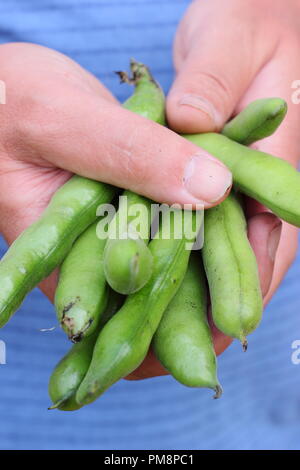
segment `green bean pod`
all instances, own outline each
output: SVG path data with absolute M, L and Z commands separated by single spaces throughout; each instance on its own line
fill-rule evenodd
M 240 191 L 258 201 L 270 209 L 280 218 L 295 226 L 300 227 L 300 174 L 292 165 L 283 159 L 274 157 L 269 154 L 254 150 L 237 143 L 222 135 L 214 133 L 185 135 L 188 140 L 202 148 L 223 162 L 232 172 L 234 184 Z
M 92 361 L 88 371 L 76 394 L 76 400 L 81 405 L 91 403 L 114 383 L 134 370 L 140 365 L 147 353 L 152 339 L 165 309 L 177 291 L 184 277 L 187 268 L 191 247 L 187 246 L 187 240 L 193 240 L 201 224 L 202 213 L 193 213 L 193 228 L 186 228 L 181 238 L 174 238 L 175 226 L 175 219 L 171 215 L 171 232 L 168 239 L 163 237 L 164 229 L 163 222 L 158 233 L 148 246 L 154 258 L 153 273 L 151 279 L 141 290 L 128 296 L 123 306 L 112 319 L 108 322 L 100 333 L 94 349 Z
M 234 118 L 225 125 L 221 133 L 234 141 L 244 145 L 248 145 L 272 135 L 280 125 L 287 113 L 287 104 L 282 98 L 265 98 L 256 100 L 251 103 Z
M 252 312 L 254 325 L 258 324 L 260 317 L 258 308 L 256 306 L 261 304 L 261 293 L 258 287 L 258 276 L 256 263 L 252 262 L 247 265 L 247 270 L 240 270 L 240 262 L 235 262 L 231 264 L 230 268 L 225 266 L 223 257 L 215 258 L 213 268 L 210 268 L 211 254 L 219 248 L 219 243 L 225 243 L 216 236 L 206 242 L 210 249 L 203 248 L 203 254 L 211 287 L 211 291 L 212 305 L 219 305 L 218 299 L 222 298 L 231 299 L 231 293 L 232 289 L 236 294 L 232 299 L 232 305 L 230 305 L 230 299 L 226 304 L 227 316 L 239 319 L 243 311 L 243 304 L 244 298 L 248 299 L 249 304 L 249 295 L 244 295 L 247 293 L 248 277 L 254 280 L 257 287 L 252 292 L 253 300 L 252 304 L 254 307 Z M 276 130 L 284 118 L 286 110 L 286 106 L 283 100 L 273 98 L 254 101 L 224 127 L 222 133 L 227 136 L 237 140 L 241 143 L 245 143 L 249 144 L 266 137 Z M 226 219 L 231 220 L 230 215 L 231 205 L 230 200 L 220 204 L 218 211 L 208 210 L 205 215 L 205 219 L 208 223 L 207 230 L 219 235 L 224 236 L 224 226 Z M 232 247 L 233 251 L 236 244 L 236 237 L 240 237 L 239 227 L 245 227 L 245 221 L 243 211 L 239 210 L 234 210 L 235 214 L 234 220 L 235 224 L 234 230 L 225 233 L 228 238 L 226 254 Z M 228 269 L 228 277 L 225 284 L 222 284 L 222 291 L 219 291 L 220 284 L 215 282 L 215 278 L 223 278 L 227 276 L 223 269 Z M 245 349 L 246 343 L 244 329 L 241 325 L 242 332 L 241 334 Z M 232 318 L 229 325 L 229 331 L 232 331 Z M 224 316 L 222 327 L 224 331 L 224 322 L 228 321 Z M 213 309 L 213 316 L 219 315 Z M 247 289 L 239 294 L 239 289 Z M 254 300 L 256 290 L 258 298 Z M 215 242 L 218 246 L 214 248 L 213 243 Z M 250 253 L 251 247 L 246 250 Z M 238 296 L 240 304 L 236 301 Z M 234 275 L 230 271 L 236 271 Z M 245 234 L 241 236 L 245 239 Z M 246 230 L 242 228 L 243 233 Z M 246 274 L 247 278 L 243 278 Z M 225 212 L 229 210 L 228 214 Z
M 127 99 L 123 104 L 123 107 L 159 124 L 165 125 L 165 103 L 164 94 L 159 84 L 154 79 L 148 68 L 143 64 L 131 59 L 130 68 L 132 77 L 130 77 L 124 72 L 117 72 L 121 79 L 121 82 L 132 84 L 135 86 L 135 91 L 132 96 Z
M 111 223 L 109 227 L 109 236 L 107 240 L 104 252 L 104 270 L 107 281 L 112 288 L 118 292 L 123 294 L 127 294 L 135 292 L 144 286 L 151 276 L 153 264 L 153 258 L 147 245 L 149 238 L 151 222 L 151 201 L 130 191 L 125 191 L 120 199 L 121 200 L 118 211 Z M 138 210 L 139 220 L 139 227 L 135 224 L 137 216 L 134 209 Z
M 96 330 L 102 314 L 106 307 L 108 295 L 108 287 L 104 273 L 103 264 L 103 253 L 106 241 L 97 237 L 96 230 L 98 222 L 95 222 L 76 240 L 70 251 L 61 265 L 59 279 L 55 295 L 54 303 L 58 320 L 64 330 L 70 339 L 74 342 L 80 341 L 84 336 L 88 336 Z
M 211 300 L 213 320 L 218 329 L 227 335 L 239 339 L 242 343 L 245 350 L 247 346 L 246 336 L 255 330 L 261 320 L 263 306 L 257 265 L 255 256 L 247 236 L 247 227 L 242 208 L 236 195 L 232 192 L 221 204 L 206 211 L 205 216 L 204 232 L 203 261 L 209 285 Z
M 286 113 L 286 103 L 279 98 L 268 98 L 253 102 L 248 106 L 225 126 L 222 132 L 225 135 L 244 144 L 250 144 L 266 137 L 275 131 L 282 121 Z M 216 235 L 214 238 L 206 242 L 210 247 L 210 251 L 203 249 L 203 257 L 206 261 L 207 269 L 209 274 L 211 289 L 211 295 L 214 304 L 218 303 L 218 298 L 230 298 L 232 289 L 237 293 L 239 288 L 247 289 L 248 279 L 249 275 L 253 280 L 257 279 L 257 267 L 251 262 L 252 268 L 248 263 L 247 270 L 240 271 L 239 263 L 231 263 L 230 270 L 236 269 L 235 276 L 228 272 L 228 280 L 222 284 L 222 291 L 218 290 L 219 285 L 212 280 L 219 277 L 224 278 L 224 268 L 226 268 L 224 261 L 222 257 L 215 259 L 213 274 L 209 268 L 210 264 L 210 253 L 214 251 L 213 242 L 219 245 L 220 241 Z M 224 222 L 226 218 L 230 220 L 230 213 L 226 214 L 227 209 L 232 205 L 228 201 L 219 205 L 217 213 L 210 215 L 210 209 L 205 213 L 205 219 L 208 223 L 207 231 L 212 225 L 214 233 L 224 236 Z M 240 236 L 240 226 L 245 231 L 244 227 L 245 223 L 243 213 L 239 209 L 235 211 L 235 220 L 236 225 L 231 227 L 231 233 L 225 232 L 228 239 L 227 248 L 234 248 L 236 244 L 236 238 Z M 239 296 L 241 303 L 236 302 L 232 304 L 232 310 L 230 316 L 236 317 L 238 322 L 243 310 L 242 302 L 244 297 L 248 298 L 246 290 Z M 257 298 L 253 305 L 259 305 L 261 301 L 261 293 L 256 286 Z M 258 309 L 253 308 L 254 325 L 259 321 Z M 239 281 L 240 287 L 236 284 L 231 284 L 230 279 Z M 245 335 L 242 330 L 242 340 L 246 348 Z M 213 308 L 213 316 L 217 315 Z M 259 284 L 257 280 L 254 284 Z M 223 323 L 227 321 L 225 317 Z M 247 278 L 242 277 L 246 274 Z M 248 251 L 252 248 L 249 246 Z M 229 328 L 231 332 L 231 324 Z M 218 250 L 219 246 L 215 248 Z
M 53 404 L 49 409 L 59 409 L 65 411 L 73 411 L 82 407 L 75 401 L 75 395 L 78 388 L 83 379 L 86 374 L 91 362 L 94 346 L 100 330 L 104 325 L 115 313 L 119 309 L 123 302 L 123 296 L 112 291 L 109 294 L 108 305 L 101 319 L 97 329 L 93 334 L 88 337 L 84 337 L 79 343 L 73 345 L 66 355 L 61 359 L 52 372 L 49 382 L 49 394 Z
M 157 358 L 176 380 L 189 387 L 207 387 L 216 391 L 214 398 L 220 398 L 222 390 L 217 377 L 217 363 L 210 329 L 207 319 L 207 292 L 205 275 L 197 257 L 191 255 L 187 272 L 180 287 L 164 313 L 153 339 L 154 350 Z
M 62 261 L 70 250 L 74 241 L 88 226 L 96 220 L 96 209 L 101 204 L 110 202 L 117 190 L 111 186 L 75 175 L 56 192 L 40 218 L 20 235 L 10 247 L 0 262 L 0 326 L 4 325 L 10 318 L 30 291 L 53 271 Z
M 111 224 L 104 256 L 104 268 L 107 280 L 113 289 L 123 294 L 130 294 L 139 290 L 149 281 L 152 273 L 153 258 L 147 246 L 149 239 L 151 219 L 151 201 L 126 190 L 123 195 L 127 197 L 127 204 L 121 204 L 119 210 Z M 132 78 L 119 71 L 122 81 L 136 85 L 133 95 L 122 105 L 127 109 L 160 124 L 165 125 L 165 99 L 163 91 L 153 78 L 147 67 L 132 60 L 131 65 Z M 135 216 L 130 214 L 132 210 L 140 205 L 140 227 L 133 226 Z M 115 230 L 116 226 L 120 233 L 116 235 Z

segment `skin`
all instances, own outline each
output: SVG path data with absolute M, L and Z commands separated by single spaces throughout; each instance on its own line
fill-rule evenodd
M 196 0 L 191 3 L 178 27 L 174 43 L 174 62 L 176 76 L 167 99 L 167 120 L 171 128 L 180 133 L 216 132 L 222 129 L 227 121 L 240 112 L 250 103 L 258 99 L 273 96 L 282 97 L 289 105 L 286 119 L 275 135 L 255 144 L 256 149 L 283 158 L 296 167 L 299 161 L 299 141 L 300 119 L 299 106 L 291 102 L 292 89 L 291 85 L 299 75 L 300 60 L 299 56 L 300 40 L 299 30 L 300 6 L 298 0 L 290 0 L 287 5 L 286 0 L 253 0 L 245 2 L 238 0 Z M 282 223 L 262 205 L 250 199 L 246 203 L 248 231 L 249 239 L 257 258 L 261 285 L 265 304 L 270 301 L 297 253 L 298 230 L 286 222 Z M 143 365 L 129 378 L 138 379 L 165 374 L 152 352 Z M 230 345 L 231 339 L 222 334 L 212 325 L 216 353 L 220 354 Z M 187 103 L 186 98 L 195 97 L 192 105 Z
M 298 53 L 300 45 L 299 26 L 299 1 L 290 0 L 288 7 L 284 0 L 251 0 L 251 2 L 241 2 L 237 0 L 214 0 L 207 2 L 196 0 L 191 4 L 179 26 L 174 45 L 174 62 L 177 74 L 167 100 L 167 114 L 168 122 L 175 131 L 188 133 L 211 132 L 222 129 L 229 118 L 237 114 L 254 100 L 272 95 L 282 97 L 289 105 L 287 118 L 275 135 L 256 144 L 257 149 L 285 159 L 295 166 L 299 160 L 298 136 L 300 125 L 299 107 L 291 102 L 291 85 L 298 75 L 300 61 Z M 248 222 L 249 236 L 259 260 L 260 269 L 264 274 L 264 292 L 267 302 L 274 293 L 286 271 L 294 258 L 297 248 L 297 230 L 284 222 L 276 257 L 273 277 L 270 263 L 266 263 L 268 256 L 268 246 L 263 251 L 259 248 L 258 233 L 266 242 L 272 231 L 269 215 L 263 216 L 266 211 L 261 205 L 251 201 L 248 205 Z M 179 104 L 187 94 L 203 98 L 216 112 L 217 120 L 203 108 Z M 269 246 L 273 245 L 273 241 L 269 240 Z M 241 40 L 236 40 L 238 34 Z
M 189 265 L 183 281 L 178 291 L 166 309 L 160 322 L 153 339 L 153 347 L 157 358 L 174 378 L 185 386 L 194 387 L 207 387 L 215 390 L 216 394 L 214 398 L 219 398 L 222 392 L 217 376 L 217 366 L 210 328 L 207 319 L 207 292 L 205 275 L 200 261 L 200 257 L 193 253 L 189 261 Z
M 54 302 L 57 316 L 59 322 L 69 338 L 74 342 L 81 341 L 83 337 L 91 335 L 97 328 L 100 318 L 106 307 L 108 296 L 108 288 L 104 273 L 103 264 L 103 254 L 106 240 L 98 238 L 96 232 L 98 221 L 97 221 L 83 232 L 75 242 L 61 265 L 58 284 L 56 289 Z
M 128 296 L 123 306 L 105 326 L 98 337 L 94 350 L 90 367 L 76 394 L 76 400 L 81 406 L 91 403 L 101 395 L 113 384 L 137 368 L 146 356 L 153 336 L 167 306 L 176 293 L 185 275 L 191 251 L 186 246 L 187 240 L 193 241 L 192 232 L 185 232 L 182 238 L 176 238 L 174 230 L 174 217 L 172 217 L 170 239 L 162 238 L 164 220 L 161 225 L 157 236 L 150 242 L 149 247 L 154 259 L 154 267 L 151 279 L 141 290 Z M 194 224 L 199 228 L 201 221 L 193 215 Z
M 193 202 L 193 198 L 183 190 L 182 177 L 185 164 L 197 150 L 166 129 L 160 128 L 122 110 L 108 91 L 93 77 L 73 62 L 60 54 L 40 46 L 19 43 L 0 46 L 1 77 L 9 86 L 10 106 L 2 106 L 0 133 L 0 206 L 1 214 L 0 229 L 10 244 L 24 228 L 37 219 L 55 191 L 73 172 L 99 180 L 103 178 L 120 187 L 124 186 L 160 202 Z M 291 84 L 298 75 L 299 65 L 299 4 L 297 0 L 289 0 L 288 9 L 285 0 L 252 0 L 248 3 L 237 0 L 212 0 L 208 2 L 194 1 L 188 9 L 177 31 L 174 46 L 174 59 L 176 77 L 167 99 L 167 117 L 169 125 L 180 133 L 211 132 L 222 129 L 228 119 L 256 99 L 272 95 L 282 97 L 290 104 Z M 247 208 L 249 238 L 258 260 L 260 278 L 265 303 L 269 301 L 295 257 L 297 246 L 297 229 L 283 222 L 282 231 L 279 220 L 259 204 L 249 200 Z M 296 166 L 299 158 L 298 136 L 300 125 L 300 115 L 297 105 L 289 106 L 286 122 L 275 135 L 257 144 L 258 148 L 273 155 L 282 156 Z M 200 200 L 206 200 L 205 207 L 215 205 L 223 199 L 228 187 L 227 176 L 220 174 L 203 153 L 203 161 L 211 170 L 197 174 Z M 166 373 L 150 351 L 147 359 L 131 378 L 145 378 Z M 203 98 L 219 112 L 218 122 L 203 108 L 182 104 L 183 97 L 190 94 Z M 212 325 L 215 350 L 219 354 L 232 342 Z M 55 274 L 40 287 L 52 301 L 57 278 Z M 132 136 L 130 143 L 131 172 L 128 172 L 128 135 Z M 219 184 L 225 182 L 222 197 Z M 146 150 L 146 158 L 140 159 L 140 154 Z M 237 41 L 237 32 L 242 40 Z

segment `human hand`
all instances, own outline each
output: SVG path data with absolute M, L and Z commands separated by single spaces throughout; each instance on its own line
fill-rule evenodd
M 31 44 L 16 43 L 0 46 L 0 61 L 1 79 L 5 81 L 7 89 L 7 104 L 1 107 L 0 146 L 0 208 L 1 216 L 0 229 L 9 244 L 28 226 L 39 217 L 56 190 L 74 173 L 135 191 L 159 202 L 198 203 L 203 200 L 206 207 L 221 202 L 231 185 L 231 175 L 224 165 L 170 130 L 151 122 L 124 109 L 97 79 L 71 60 L 59 53 L 43 47 Z M 58 277 L 56 272 L 41 284 L 41 288 L 52 301 Z M 195 170 L 194 178 L 188 166 L 190 162 Z
M 298 52 L 300 45 L 300 5 L 298 1 L 291 0 L 288 4 L 283 0 L 252 0 L 244 3 L 239 0 L 196 0 L 191 4 L 177 31 L 174 47 L 174 61 L 177 74 L 167 100 L 167 118 L 170 127 L 177 132 L 190 133 L 220 131 L 230 117 L 237 114 L 251 102 L 259 98 L 277 96 L 286 100 L 290 106 L 285 120 L 276 134 L 255 144 L 257 149 L 285 159 L 296 166 L 299 158 L 298 136 L 300 128 L 300 114 L 296 105 L 291 102 L 292 82 L 299 77 L 300 61 Z M 265 304 L 270 300 L 296 255 L 297 247 L 298 229 L 280 220 L 255 201 L 248 199 L 246 203 L 247 210 L 249 239 L 257 257 L 262 290 Z M 141 367 L 129 377 L 135 379 L 167 374 L 151 352 L 145 360 Z M 216 352 L 220 354 L 228 347 L 232 340 L 217 330 L 210 319 Z

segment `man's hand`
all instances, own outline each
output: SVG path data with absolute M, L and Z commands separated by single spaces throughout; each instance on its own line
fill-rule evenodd
M 174 47 L 174 61 L 177 74 L 167 100 L 167 117 L 169 126 L 177 132 L 188 133 L 219 131 L 230 117 L 238 113 L 249 103 L 259 98 L 277 96 L 286 100 L 289 106 L 287 117 L 275 135 L 255 144 L 257 149 L 285 159 L 296 166 L 299 159 L 300 108 L 291 102 L 292 82 L 300 77 L 300 3 L 296 0 L 251 0 L 247 1 L 235 0 L 195 0 L 190 6 L 177 31 Z M 282 222 L 261 205 L 250 199 L 247 201 L 248 233 L 250 241 L 257 257 L 262 290 L 265 304 L 270 300 L 293 260 L 297 250 L 297 228 Z M 129 377 L 135 379 L 166 374 L 152 352 L 139 369 Z M 232 340 L 219 332 L 211 322 L 216 353 L 221 354 Z
M 0 46 L 0 64 L 1 78 L 7 85 L 7 104 L 1 106 L 0 123 L 0 229 L 9 244 L 42 213 L 56 190 L 74 173 L 135 191 L 159 202 L 174 203 L 199 203 L 203 201 L 205 208 L 216 204 L 224 198 L 231 185 L 231 174 L 223 164 L 197 147 L 164 127 L 149 121 L 123 108 L 98 80 L 71 60 L 59 53 L 43 47 L 31 44 L 15 43 Z M 54 274 L 40 285 L 49 298 L 53 298 L 57 276 Z

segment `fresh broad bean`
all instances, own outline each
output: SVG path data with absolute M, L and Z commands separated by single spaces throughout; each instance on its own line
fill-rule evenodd
M 49 409 L 59 409 L 65 411 L 71 411 L 79 409 L 81 406 L 76 402 L 75 397 L 76 392 L 86 373 L 90 365 L 94 346 L 100 330 L 104 325 L 115 313 L 119 309 L 123 302 L 124 297 L 110 290 L 107 308 L 101 318 L 96 331 L 88 337 L 84 337 L 80 343 L 75 344 L 56 366 L 52 373 L 49 383 L 49 394 L 53 404 Z
M 207 387 L 215 390 L 215 398 L 220 398 L 222 390 L 217 377 L 217 363 L 210 329 L 207 319 L 207 294 L 205 274 L 198 258 L 192 254 L 189 261 L 189 265 L 183 281 L 176 294 L 165 311 L 154 336 L 153 343 L 155 354 L 161 363 L 178 382 L 190 387 Z
M 124 72 L 117 72 L 121 79 L 121 82 L 132 84 L 135 86 L 135 93 L 123 103 L 123 107 L 162 125 L 165 125 L 165 103 L 164 94 L 159 84 L 154 79 L 148 68 L 143 64 L 131 59 L 131 63 L 130 65 L 132 77 L 130 77 Z
M 10 318 L 30 291 L 53 271 L 63 260 L 77 237 L 92 223 L 96 220 L 96 208 L 101 204 L 110 202 L 117 190 L 111 186 L 75 175 L 56 192 L 41 217 L 18 237 L 8 250 L 0 263 L 0 326 L 4 325 Z
M 231 319 L 227 329 L 224 325 L 227 320 L 224 314 L 222 328 L 232 332 L 232 323 L 235 316 L 238 322 L 243 315 L 243 302 L 246 298 L 249 304 L 248 278 L 255 281 L 256 288 L 251 290 L 253 310 L 253 324 L 258 323 L 259 317 L 257 305 L 261 305 L 261 294 L 258 288 L 257 269 L 255 262 L 247 263 L 246 269 L 241 269 L 241 260 L 234 258 L 234 249 L 236 245 L 236 238 L 241 236 L 240 227 L 245 231 L 245 221 L 243 211 L 238 208 L 234 212 L 234 221 L 231 217 L 232 208 L 237 203 L 229 201 L 221 203 L 218 210 L 211 209 L 206 212 L 205 219 L 208 224 L 207 231 L 223 237 L 227 220 L 236 225 L 230 227 L 230 231 L 226 230 L 226 242 L 215 236 L 206 242 L 208 246 L 203 249 L 203 257 L 206 263 L 211 288 L 212 306 L 219 305 L 218 299 L 225 297 L 229 301 L 225 301 L 227 316 Z M 285 115 L 286 107 L 284 100 L 272 98 L 254 101 L 224 127 L 222 133 L 227 136 L 242 143 L 248 144 L 268 136 L 277 129 Z M 232 248 L 233 262 L 230 267 L 225 265 L 223 256 L 214 258 L 213 268 L 210 267 L 211 257 L 214 250 L 219 250 L 219 243 L 224 244 L 226 249 L 224 253 L 227 258 L 231 256 L 229 252 Z M 245 242 L 251 260 L 255 257 L 251 253 L 251 247 Z M 217 283 L 215 279 L 222 278 L 226 278 L 226 284 Z M 213 310 L 213 316 L 221 315 Z M 231 296 L 232 289 L 236 295 Z M 255 301 L 255 290 L 258 297 Z M 243 339 L 244 347 L 246 347 L 245 339 Z M 218 246 L 214 249 L 215 242 Z M 218 291 L 220 286 L 223 291 Z M 241 238 L 245 238 L 244 232 Z M 226 269 L 229 275 L 226 277 Z M 232 297 L 232 305 L 229 304 Z M 242 331 L 242 336 L 246 335 Z
M 151 201 L 130 191 L 125 191 L 120 199 L 120 203 L 118 211 L 111 223 L 109 227 L 109 236 L 107 240 L 104 252 L 104 270 L 107 281 L 112 288 L 118 292 L 124 294 L 132 293 L 143 287 L 150 278 L 152 273 L 153 258 L 147 244 L 149 239 L 151 220 Z M 135 224 L 138 215 L 139 225 Z
M 76 397 L 78 404 L 83 405 L 92 402 L 118 380 L 130 373 L 140 365 L 147 353 L 152 339 L 165 309 L 177 291 L 184 277 L 187 268 L 191 246 L 187 247 L 187 242 L 193 240 L 200 226 L 203 214 L 194 212 L 192 216 L 193 224 L 189 224 L 182 233 L 181 238 L 175 238 L 174 234 L 178 229 L 178 220 L 172 211 L 170 211 L 171 222 L 168 240 L 163 236 L 166 219 L 162 222 L 159 232 L 149 244 L 149 248 L 154 258 L 153 273 L 149 282 L 139 291 L 128 296 L 123 306 L 109 322 L 105 325 L 98 338 L 94 349 L 92 361 L 88 371 L 77 392 Z
M 98 325 L 102 314 L 106 307 L 108 295 L 108 286 L 105 278 L 103 266 L 103 253 L 106 240 L 97 237 L 96 230 L 98 221 L 89 227 L 75 242 L 62 264 L 60 270 L 59 279 L 55 295 L 55 306 L 58 320 L 64 330 L 73 342 L 79 342 L 84 336 L 88 336 L 94 332 Z
M 111 240 L 107 243 L 105 250 L 105 273 L 106 279 L 110 286 L 119 293 L 126 294 L 133 293 L 141 289 L 149 280 L 151 276 L 153 267 L 153 258 L 149 249 L 143 240 L 139 238 L 127 238 L 125 244 L 123 239 Z
M 282 98 L 264 98 L 256 100 L 251 103 L 234 118 L 225 125 L 222 131 L 222 134 L 236 142 L 245 145 L 249 145 L 257 141 L 265 138 L 273 134 L 282 122 L 287 112 L 287 104 Z
M 293 166 L 286 161 L 279 158 L 274 157 L 269 154 L 254 150 L 237 143 L 222 135 L 214 133 L 185 135 L 188 140 L 199 146 L 220 160 L 231 170 L 235 186 L 243 193 L 255 199 L 273 211 L 277 216 L 291 224 L 300 227 L 300 174 Z
M 218 329 L 227 335 L 239 339 L 242 343 L 245 350 L 247 346 L 246 336 L 255 330 L 261 319 L 263 306 L 257 265 L 255 256 L 247 236 L 247 228 L 243 210 L 236 195 L 232 192 L 221 204 L 206 211 L 205 216 L 204 233 L 203 260 L 210 291 L 213 320 Z
M 149 281 L 152 271 L 153 258 L 147 246 L 149 240 L 151 217 L 151 201 L 141 196 L 125 191 L 123 195 L 127 197 L 126 204 L 120 204 L 119 210 L 111 224 L 104 256 L 104 268 L 107 280 L 111 287 L 122 294 L 130 294 L 139 290 Z M 160 124 L 165 125 L 165 99 L 164 94 L 160 87 L 155 81 L 147 67 L 142 64 L 131 60 L 131 67 L 132 79 L 124 73 L 119 73 L 122 81 L 136 85 L 133 95 L 122 105 L 127 109 Z M 134 222 L 137 215 L 130 213 L 139 206 L 141 210 L 139 215 L 140 227 L 135 226 Z M 116 235 L 116 226 L 120 233 Z

